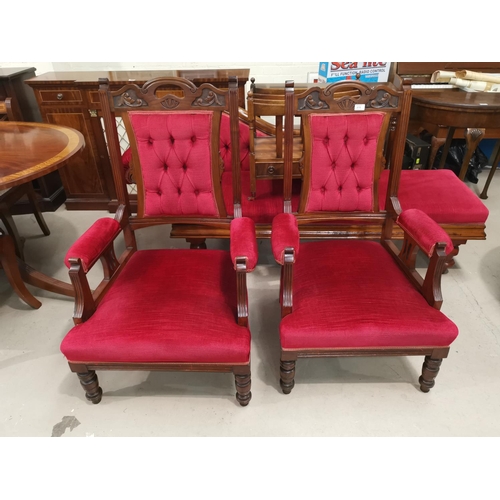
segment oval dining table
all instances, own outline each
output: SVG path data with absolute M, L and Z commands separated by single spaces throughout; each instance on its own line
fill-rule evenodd
M 26 183 L 65 166 L 67 161 L 81 150 L 85 145 L 83 135 L 78 131 L 68 127 L 64 127 L 51 124 L 24 122 L 0 121 L 0 190 L 6 189 Z M 34 269 L 16 256 L 14 243 L 11 237 L 0 230 L 0 262 L 9 282 L 19 297 L 33 308 L 38 308 L 42 305 L 25 286 L 25 282 L 36 287 L 64 295 L 75 297 L 75 292 L 72 285 L 48 276 Z

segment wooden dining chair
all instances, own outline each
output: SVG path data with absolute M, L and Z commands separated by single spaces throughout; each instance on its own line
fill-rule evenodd
M 139 87 L 133 83 L 111 92 L 107 79 L 102 80 L 99 92 L 107 139 L 119 203 L 116 217 L 99 219 L 68 251 L 65 262 L 76 291 L 74 326 L 63 339 L 61 347 L 72 372 L 77 373 L 88 400 L 95 404 L 101 400 L 102 393 L 95 370 L 192 371 L 234 373 L 237 401 L 244 407 L 250 402 L 250 338 L 246 276 L 258 263 L 254 221 L 242 216 L 239 207 L 234 208 L 235 215 L 230 221 L 230 250 L 157 249 L 141 250 L 137 248 L 135 233 L 143 228 L 163 224 L 216 224 L 227 222 L 221 189 L 221 161 L 219 147 L 221 113 L 228 110 L 233 142 L 239 143 L 237 80 L 232 77 L 229 90 L 220 90 L 206 83 L 198 87 L 182 78 L 158 78 Z M 131 145 L 132 165 L 137 186 L 138 213 L 132 215 L 116 128 L 116 116 L 123 118 Z M 98 287 L 92 292 L 86 275 L 98 260 L 102 261 L 104 276 Z M 118 236 L 125 238 L 125 249 L 121 256 L 115 257 L 114 242 Z M 232 157 L 234 172 L 238 171 L 238 153 Z
M 425 213 L 416 209 L 401 211 L 397 196 L 410 102 L 409 91 L 396 89 L 392 84 L 341 83 L 322 88 L 313 88 L 301 93 L 288 92 L 286 112 L 290 115 L 301 114 L 304 127 L 304 181 L 298 213 L 277 214 L 273 222 L 271 242 L 275 259 L 282 266 L 280 296 L 282 318 L 279 329 L 281 347 L 280 382 L 283 392 L 288 395 L 294 387 L 296 362 L 299 358 L 371 356 L 398 356 L 421 355 L 425 357 L 419 384 L 422 391 L 427 392 L 432 388 L 443 358 L 447 357 L 451 344 L 458 335 L 458 327 L 441 311 L 442 301 L 440 282 L 448 254 L 453 251 L 453 244 L 447 233 Z M 381 173 L 388 161 L 391 166 L 384 207 L 380 210 L 378 185 Z M 301 226 L 311 221 L 317 226 L 316 241 L 308 242 L 300 241 Z M 420 249 L 430 260 L 424 277 L 416 270 L 416 256 Z M 289 147 L 285 152 L 285 182 L 291 183 L 292 154 Z M 372 238 L 369 229 L 373 219 L 382 219 L 382 237 Z M 394 224 L 404 232 L 404 239 L 400 249 L 391 239 Z M 336 92 L 345 88 L 358 88 L 358 96 L 334 97 Z M 330 226 L 343 227 L 343 234 L 332 232 Z
M 247 100 L 249 127 L 250 171 L 250 199 L 255 200 L 257 188 L 257 180 L 270 179 L 283 179 L 284 151 L 284 119 L 285 111 L 284 88 L 266 88 L 256 87 L 254 78 L 251 78 L 251 85 Z M 303 153 L 302 136 L 298 133 L 293 135 L 293 153 L 292 174 L 294 178 L 298 179 L 302 178 L 302 166 L 301 162 Z M 262 127 L 263 117 L 272 118 L 275 122 L 274 126 L 268 126 L 269 135 L 258 134 Z

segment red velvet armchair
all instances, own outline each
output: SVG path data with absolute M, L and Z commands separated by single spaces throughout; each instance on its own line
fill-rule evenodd
M 296 360 L 305 357 L 384 356 L 425 355 L 425 359 L 420 380 L 420 389 L 426 393 L 432 388 L 441 363 L 458 333 L 457 326 L 440 311 L 442 303 L 440 281 L 447 257 L 453 250 L 453 244 L 447 233 L 433 220 L 418 209 L 401 211 L 397 197 L 398 179 L 407 121 L 400 119 L 403 126 L 398 126 L 398 118 L 409 111 L 409 95 L 388 84 L 368 85 L 361 83 L 341 83 L 296 94 L 289 88 L 287 96 L 287 113 L 303 115 L 305 149 L 304 184 L 298 214 L 286 213 L 277 215 L 273 221 L 271 243 L 275 259 L 282 267 L 280 297 L 282 316 L 280 324 L 281 359 L 280 366 L 280 383 L 284 393 L 288 395 L 294 386 Z M 331 236 L 329 224 L 346 227 L 346 238 L 300 242 L 299 228 L 310 221 L 326 230 L 317 232 L 317 238 Z M 349 234 L 349 225 L 369 226 L 372 219 L 382 219 L 383 237 L 371 242 L 369 228 L 364 239 Z M 378 184 L 387 153 L 391 167 L 384 209 L 380 209 Z M 417 272 L 415 264 L 419 248 L 430 258 L 424 278 Z M 346 87 L 359 89 L 359 96 L 335 99 L 333 94 Z M 394 223 L 403 231 L 404 239 L 400 250 L 391 239 Z M 291 171 L 291 155 L 285 151 L 285 175 Z
M 143 370 L 228 372 L 235 375 L 237 401 L 244 407 L 250 402 L 250 339 L 246 274 L 254 269 L 258 260 L 254 221 L 238 215 L 239 207 L 233 209 L 237 216 L 230 221 L 230 251 L 174 249 L 138 250 L 134 231 L 156 224 L 194 222 L 215 224 L 226 217 L 220 186 L 219 124 L 223 111 L 237 111 L 237 87 L 235 78 L 227 92 L 205 84 L 197 88 L 187 80 L 175 78 L 151 80 L 141 88 L 133 84 L 111 92 L 105 79 L 99 90 L 112 166 L 120 204 L 115 219 L 99 219 L 68 251 L 66 259 L 70 277 L 76 291 L 74 326 L 62 341 L 61 348 L 72 371 L 77 373 L 88 400 L 95 404 L 101 400 L 102 394 L 95 370 Z M 131 144 L 133 174 L 138 186 L 138 214 L 131 216 L 115 123 L 116 115 L 123 118 Z M 104 279 L 93 292 L 90 288 L 86 275 L 99 259 L 103 265 Z M 120 234 L 125 240 L 125 250 L 117 259 L 113 244 Z M 238 117 L 230 114 L 233 141 L 238 142 Z M 183 98 L 170 92 L 172 86 L 182 90 Z

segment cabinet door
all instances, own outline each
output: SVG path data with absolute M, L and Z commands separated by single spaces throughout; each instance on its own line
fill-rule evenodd
M 66 205 L 67 209 L 107 209 L 112 194 L 109 190 L 101 163 L 101 159 L 93 132 L 94 132 L 90 118 L 86 109 L 52 109 L 42 109 L 43 118 L 45 122 L 58 125 L 70 127 L 80 131 L 84 136 L 86 145 L 81 152 L 70 159 L 65 167 L 59 170 L 67 196 Z

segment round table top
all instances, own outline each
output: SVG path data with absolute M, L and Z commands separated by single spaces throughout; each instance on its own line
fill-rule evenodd
M 498 112 L 500 109 L 500 93 L 490 92 L 469 92 L 457 89 L 444 89 L 442 90 L 420 90 L 412 92 L 412 103 L 419 105 L 432 107 L 452 109 L 457 108 L 461 110 L 469 109 L 470 110 L 478 110 L 482 112 Z
M 74 129 L 50 124 L 26 122 L 17 122 L 1 121 L 0 126 L 0 189 L 4 189 L 25 183 L 42 176 L 63 166 L 67 160 L 83 148 L 85 144 L 84 138 L 80 132 Z

